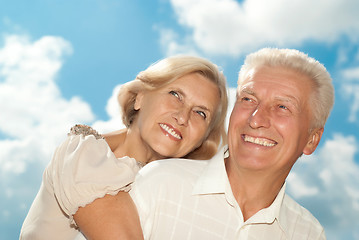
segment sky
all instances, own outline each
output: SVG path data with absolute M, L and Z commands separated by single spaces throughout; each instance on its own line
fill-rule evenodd
M 137 74 L 159 59 L 176 54 L 190 54 L 207 58 L 220 66 L 227 78 L 232 108 L 238 72 L 246 55 L 263 47 L 296 48 L 323 63 L 332 76 L 335 89 L 335 105 L 326 125 L 322 141 L 313 155 L 299 158 L 287 180 L 288 193 L 315 216 L 325 228 L 328 240 L 346 239 L 359 239 L 359 52 L 359 0 L 292 0 L 246 0 L 242 1 L 228 0 L 156 0 L 150 1 L 128 0 L 35 0 L 31 1 L 3 0 L 0 10 L 0 240 L 17 239 L 22 223 L 39 188 L 43 171 L 50 160 L 55 149 L 65 138 L 71 126 L 77 123 L 89 124 L 102 133 L 122 128 L 121 118 L 115 98 L 120 85 L 135 78 Z

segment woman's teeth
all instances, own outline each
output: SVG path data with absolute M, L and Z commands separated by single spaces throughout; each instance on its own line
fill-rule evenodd
M 179 140 L 183 138 L 178 134 L 176 133 L 174 129 L 171 128 L 165 124 L 162 124 L 161 122 L 160 127 L 172 136 Z

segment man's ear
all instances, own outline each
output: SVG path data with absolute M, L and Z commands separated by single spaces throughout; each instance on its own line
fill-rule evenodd
M 136 110 L 139 110 L 141 108 L 142 102 L 144 95 L 143 91 L 139 92 L 136 96 L 134 105 L 134 109 Z
M 308 155 L 312 154 L 314 152 L 318 145 L 321 139 L 324 129 L 325 128 L 318 128 L 320 129 L 316 129 L 312 130 L 311 134 L 310 135 L 307 143 L 304 149 L 303 150 L 303 154 Z

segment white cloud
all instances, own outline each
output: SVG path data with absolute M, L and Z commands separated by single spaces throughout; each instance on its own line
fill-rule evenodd
M 55 81 L 58 73 L 63 65 L 64 57 L 72 53 L 72 47 L 67 41 L 60 37 L 46 36 L 33 41 L 28 37 L 21 35 L 6 35 L 0 42 L 0 91 L 0 189 L 0 205 L 7 209 L 0 212 L 0 221 L 6 223 L 2 228 L 14 229 L 21 225 L 25 212 L 29 207 L 39 186 L 44 168 L 50 160 L 55 148 L 65 137 L 69 129 L 74 123 L 93 121 L 94 116 L 89 105 L 78 97 L 74 96 L 70 99 L 64 99 Z
M 230 116 L 234 106 L 236 99 L 236 88 L 229 88 L 228 91 L 228 96 L 229 100 L 228 104 L 228 108 L 226 120 L 226 129 L 228 129 L 228 127 Z
M 28 36 L 8 35 L 1 40 L 0 53 L 0 151 L 0 198 L 0 204 L 5 210 L 0 213 L 0 221 L 9 223 L 17 221 L 15 226 L 19 226 L 22 217 L 34 198 L 34 194 L 39 185 L 44 167 L 50 160 L 56 146 L 66 137 L 66 133 L 72 124 L 76 122 L 87 122 L 92 121 L 94 117 L 89 105 L 78 97 L 74 97 L 68 100 L 62 97 L 55 80 L 58 73 L 62 66 L 64 56 L 71 54 L 72 50 L 71 45 L 66 41 L 59 37 L 46 36 L 32 42 Z
M 292 172 L 288 177 L 288 182 L 293 183 L 295 186 L 295 191 L 292 192 L 293 197 L 297 198 L 315 196 L 318 192 L 319 191 L 317 187 L 318 186 L 310 186 L 306 185 L 302 178 L 295 172 Z
M 348 80 L 355 80 L 359 82 L 359 67 L 356 67 L 352 68 L 344 69 L 342 72 L 343 77 Z
M 14 173 L 19 174 L 25 172 L 29 162 L 37 161 L 45 165 L 50 159 L 56 145 L 64 138 L 66 133 L 73 122 L 88 122 L 93 120 L 94 116 L 89 105 L 78 97 L 74 97 L 68 100 L 62 97 L 55 80 L 58 72 L 62 66 L 64 56 L 72 53 L 71 45 L 65 40 L 59 37 L 46 36 L 33 42 L 27 36 L 9 35 L 4 37 L 4 44 L 0 49 L 0 111 L 3 115 L 0 119 L 0 131 L 4 137 L 0 141 L 0 174 L 3 178 L 8 177 L 7 173 Z
M 350 111 L 348 119 L 351 122 L 356 122 L 357 120 L 357 115 L 359 111 L 359 67 L 355 67 L 351 68 L 348 68 L 341 71 L 341 75 L 345 81 L 341 82 L 341 88 L 343 97 L 348 101 L 350 101 Z
M 163 50 L 166 56 L 170 56 L 178 54 L 185 54 L 197 56 L 199 55 L 198 52 L 193 45 L 191 39 L 188 37 L 183 39 L 178 36 L 180 35 L 170 29 L 159 28 L 160 38 L 160 44 L 163 48 Z
M 120 90 L 121 85 L 119 85 L 114 88 L 112 95 L 109 99 L 106 106 L 106 111 L 110 119 L 106 121 L 102 120 L 98 120 L 92 124 L 92 127 L 98 131 L 100 133 L 106 133 L 124 128 L 125 128 L 125 126 L 122 121 L 122 115 L 119 104 L 117 99 L 119 90 Z
M 308 0 L 299 1 L 271 0 L 273 1 L 259 0 L 246 0 L 242 2 L 231 0 L 201 0 L 197 1 L 185 0 L 170 0 L 178 19 L 179 24 L 191 30 L 190 34 L 185 36 L 187 47 L 190 38 L 192 44 L 203 51 L 212 54 L 238 55 L 252 51 L 257 48 L 273 44 L 277 46 L 300 45 L 306 40 L 315 40 L 321 42 L 331 43 L 344 35 L 353 41 L 358 39 L 359 35 L 359 19 L 356 11 L 359 6 L 359 2 L 355 0 L 335 1 L 328 1 L 322 0 L 313 2 Z M 179 46 L 177 38 L 171 41 L 167 41 L 168 47 Z
M 355 160 L 355 156 L 358 152 L 358 140 L 353 136 L 344 136 L 340 134 L 335 134 L 332 138 L 326 141 L 321 148 L 317 150 L 315 154 L 311 156 L 306 156 L 299 159 L 288 178 L 288 189 L 291 195 L 306 207 L 327 226 L 327 235 L 333 238 L 345 227 L 356 231 L 359 235 L 359 225 L 357 219 L 359 212 L 359 167 Z

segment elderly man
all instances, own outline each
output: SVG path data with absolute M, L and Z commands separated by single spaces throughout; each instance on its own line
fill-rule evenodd
M 307 239 L 325 239 L 324 230 L 318 221 L 307 211 L 285 193 L 286 179 L 293 165 L 302 154 L 311 155 L 318 145 L 324 130 L 324 126 L 334 103 L 334 91 L 329 73 L 319 62 L 296 50 L 265 48 L 248 56 L 239 74 L 236 102 L 230 118 L 228 133 L 228 145 L 209 161 L 174 159 L 157 161 L 149 164 L 141 170 L 130 193 L 137 207 L 145 239 Z

